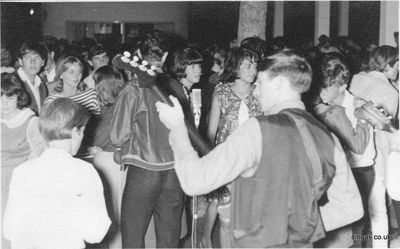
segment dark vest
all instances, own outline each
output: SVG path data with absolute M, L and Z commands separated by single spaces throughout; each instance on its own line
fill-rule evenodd
M 312 170 L 302 139 L 295 123 L 287 114 L 279 113 L 280 114 L 258 117 L 262 133 L 262 154 L 259 166 L 254 176 L 248 178 L 240 177 L 233 183 L 232 200 L 233 205 L 232 214 L 233 238 L 232 243 L 233 247 L 269 247 L 280 246 L 289 247 L 293 245 L 309 245 L 325 236 L 316 198 L 313 197 Z M 334 142 L 330 134 L 322 124 L 305 111 L 298 109 L 286 109 L 293 114 L 305 120 L 320 156 L 323 174 L 330 174 L 333 178 L 334 170 Z M 332 178 L 326 183 L 328 187 Z

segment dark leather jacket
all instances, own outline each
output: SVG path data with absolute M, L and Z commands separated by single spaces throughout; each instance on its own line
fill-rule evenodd
M 121 92 L 115 104 L 110 127 L 110 136 L 112 144 L 117 147 L 117 151 L 121 156 L 121 164 L 137 166 L 146 169 L 156 171 L 160 171 L 172 169 L 174 165 L 174 160 L 173 153 L 168 141 L 169 130 L 160 122 L 155 105 L 156 102 L 162 100 L 150 88 L 140 88 L 136 81 L 132 80 Z

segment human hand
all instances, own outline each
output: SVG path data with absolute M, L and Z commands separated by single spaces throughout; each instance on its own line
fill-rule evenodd
M 173 104 L 173 106 L 163 103 L 159 101 L 156 104 L 156 108 L 159 113 L 159 117 L 162 123 L 170 130 L 181 127 L 184 125 L 184 116 L 181 105 L 180 104 L 177 98 L 173 97 L 174 96 L 169 96 L 169 97 Z

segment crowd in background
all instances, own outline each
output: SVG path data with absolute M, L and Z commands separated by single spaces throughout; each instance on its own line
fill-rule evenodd
M 398 31 L 394 36 L 397 47 L 371 43 L 365 48 L 349 37 L 319 37 L 319 43 L 286 41 L 284 37 L 277 37 L 268 42 L 256 37 L 250 37 L 237 44 L 199 44 L 172 36 L 160 42 L 156 34 L 154 40 L 139 37 L 136 44 L 116 44 L 112 47 L 105 47 L 99 42 L 90 38 L 73 41 L 47 36 L 41 41 L 28 41 L 21 45 L 18 51 L 10 51 L 5 43 L 1 48 L 2 140 L 1 170 L 2 176 L 2 221 L 7 204 L 13 171 L 24 162 L 39 157 L 47 149 L 49 141 L 61 139 L 52 128 L 39 124 L 43 110 L 49 112 L 51 104 L 58 99 L 69 98 L 83 107 L 88 117 L 83 126 L 81 142 L 76 156 L 92 163 L 101 176 L 111 225 L 107 233 L 85 241 L 91 243 L 101 243 L 92 247 L 145 247 L 144 240 L 150 219 L 153 215 L 157 247 L 177 247 L 176 241 L 180 241 L 179 246 L 191 247 L 190 239 L 192 230 L 192 199 L 184 194 L 175 175 L 170 172 L 173 164 L 173 151 L 161 152 L 164 146 L 168 146 L 165 128 L 152 126 L 154 122 L 152 115 L 144 117 L 137 114 L 143 111 L 137 99 L 151 98 L 150 90 L 133 86 L 137 76 L 130 70 L 119 68 L 111 63 L 116 56 L 128 51 L 145 59 L 155 55 L 161 63 L 155 67 L 165 76 L 165 92 L 177 97 L 184 109 L 185 116 L 194 126 L 191 89 L 201 89 L 202 104 L 200 122 L 197 128 L 204 140 L 213 145 L 223 143 L 237 127 L 241 126 L 248 118 L 262 115 L 259 104 L 254 95 L 254 84 L 257 74 L 257 62 L 280 51 L 291 50 L 305 58 L 312 67 L 313 75 L 310 90 L 301 96 L 307 110 L 324 123 L 340 140 L 345 151 L 370 158 L 371 162 L 348 159 L 361 194 L 364 216 L 358 222 L 327 233 L 327 237 L 315 245 L 322 247 L 385 247 L 399 245 L 400 204 L 386 194 L 384 165 L 390 149 L 390 138 L 382 132 L 374 132 L 370 125 L 360 122 L 350 110 L 355 108 L 352 104 L 344 105 L 344 98 L 370 100 L 384 108 L 386 113 L 392 117 L 392 126 L 398 129 L 398 93 L 399 89 Z M 227 227 L 230 223 L 230 197 L 231 185 L 227 184 L 200 198 L 196 213 L 201 218 L 199 235 L 193 246 L 212 247 L 230 247 Z M 166 167 L 155 169 L 156 174 L 150 176 L 151 160 L 158 157 L 163 159 Z M 158 193 L 167 186 L 141 181 L 145 178 L 166 182 L 171 193 Z M 136 127 L 135 143 L 129 139 L 138 118 L 150 127 Z M 175 211 L 169 212 L 162 209 L 159 205 L 170 205 L 171 201 L 176 201 Z M 386 239 L 376 240 L 367 238 L 371 234 L 389 235 Z M 99 215 L 101 225 L 94 230 L 103 229 L 109 225 L 104 217 Z M 132 154 L 138 154 L 143 161 L 123 156 Z M 2 236 L 2 248 L 7 248 L 11 245 Z M 166 217 L 176 220 L 174 226 L 164 225 L 170 224 Z M 70 230 L 62 235 L 75 239 Z M 153 199 L 148 200 L 140 195 L 138 190 Z M 45 139 L 41 135 L 45 129 L 49 130 Z M 352 238 L 351 234 L 358 234 L 366 237 Z M 128 166 L 129 172 L 123 165 L 142 165 L 143 167 Z M 156 136 L 160 144 L 149 139 Z M 372 86 L 380 80 L 380 87 Z M 345 106 L 336 110 L 331 106 Z M 151 132 L 161 132 L 157 136 Z M 8 215 L 14 211 L 7 209 Z M 182 209 L 186 216 L 182 218 Z M 45 119 L 52 115 L 47 113 Z M 371 86 L 366 90 L 369 81 Z M 179 192 L 179 196 L 171 196 Z

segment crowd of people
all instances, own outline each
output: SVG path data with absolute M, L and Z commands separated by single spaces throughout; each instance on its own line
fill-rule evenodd
M 1 44 L 1 102 L 2 248 L 166 248 L 189 247 L 214 248 L 245 247 L 396 247 L 400 245 L 400 189 L 387 185 L 388 177 L 400 180 L 388 170 L 394 154 L 400 152 L 400 135 L 398 131 L 399 87 L 398 32 L 394 34 L 397 47 L 371 44 L 364 48 L 348 37 L 330 38 L 322 35 L 317 46 L 307 42 L 293 45 L 280 36 L 266 42 L 258 37 L 250 37 L 230 47 L 178 41 L 158 30 L 150 30 L 137 39 L 136 44 L 117 44 L 111 49 L 92 39 L 85 38 L 78 42 L 46 36 L 42 41 L 26 41 L 16 52 Z M 198 123 L 195 99 L 192 89 L 201 89 L 201 115 Z M 385 126 L 377 125 L 365 110 L 372 101 L 375 107 L 370 112 L 380 117 Z M 151 245 L 144 243 L 152 230 L 155 243 Z

